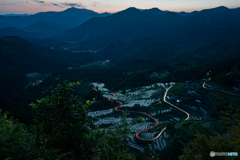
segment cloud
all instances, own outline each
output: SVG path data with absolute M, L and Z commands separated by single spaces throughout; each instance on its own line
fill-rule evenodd
M 68 6 L 73 7 L 81 7 L 81 8 L 85 6 L 81 3 L 75 3 L 65 2 L 60 4 L 62 4 L 62 5 L 66 6 L 70 7 Z
M 17 3 L 12 2 L 14 1 L 8 0 L 1 0 L 0 5 L 6 6 L 9 5 L 15 5 Z
M 93 2 L 92 6 L 93 5 L 94 7 L 98 6 L 96 5 L 99 4 L 99 2 Z
M 62 6 L 56 3 L 49 2 L 47 1 L 39 0 L 35 0 L 33 1 L 27 1 L 28 3 L 40 5 L 44 5 L 47 6 L 45 5 L 50 6 L 55 6 L 63 8 Z

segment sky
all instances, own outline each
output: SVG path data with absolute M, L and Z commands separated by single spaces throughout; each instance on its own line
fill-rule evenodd
M 240 0 L 67 0 L 69 1 L 63 0 L 0 0 L 0 15 L 9 14 L 13 13 L 14 14 L 32 14 L 40 12 L 53 11 L 62 11 L 68 8 L 73 7 L 89 9 L 94 11 L 100 13 L 106 12 L 113 13 L 123 10 L 130 7 L 135 7 L 141 9 L 148 9 L 156 7 L 162 10 L 166 10 L 179 12 L 183 11 L 187 12 L 191 12 L 196 10 L 198 11 L 204 9 L 214 8 L 220 6 L 225 6 L 229 8 L 236 8 L 240 7 Z

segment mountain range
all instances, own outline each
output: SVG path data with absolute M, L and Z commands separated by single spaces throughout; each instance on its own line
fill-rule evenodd
M 75 28 L 64 31 L 64 32 L 55 38 L 66 41 L 73 41 L 79 43 L 82 48 L 87 49 L 93 48 L 98 49 L 102 48 L 113 41 L 131 42 L 131 41 L 142 38 L 150 37 L 159 42 L 165 42 L 165 41 L 176 44 L 181 47 L 190 49 L 194 49 L 217 40 L 221 40 L 240 41 L 240 8 L 233 9 L 229 9 L 225 7 L 219 7 L 211 9 L 201 10 L 203 11 L 188 13 L 187 15 L 181 14 L 177 14 L 173 12 L 164 12 L 155 8 L 148 10 L 140 11 L 137 9 L 132 7 L 122 11 L 106 17 L 96 17 L 89 20 Z
M 100 14 L 91 10 L 85 9 L 80 9 L 72 7 L 60 12 L 55 12 L 51 11 L 47 12 L 40 12 L 36 14 L 27 16 L 26 17 L 18 16 L 12 16 L 10 17 L 2 15 L 0 17 L 0 22 L 3 23 L 11 25 L 11 27 L 22 28 L 24 28 L 40 21 L 45 21 L 51 23 L 49 24 L 54 23 L 54 25 L 63 28 L 67 29 L 75 27 L 92 18 L 93 17 L 97 17 L 106 16 L 110 15 L 110 13 L 106 13 Z M 1 29 L 1 24 L 0 27 Z
M 25 16 L 11 15 L 13 16 L 4 15 L 0 16 L 0 37 L 7 36 L 18 36 L 22 38 L 33 39 L 42 39 L 49 38 L 53 36 L 55 36 L 68 29 L 76 27 L 80 25 L 86 21 L 94 17 L 102 17 L 106 16 L 111 15 L 110 13 L 106 13 L 100 14 L 91 10 L 83 9 L 72 8 L 74 7 L 68 9 L 61 12 L 43 12 L 32 15 Z
M 202 10 L 189 13 L 183 12 L 176 13 L 178 12 L 163 11 L 157 8 L 142 10 L 132 7 L 122 11 L 112 14 L 106 13 L 100 14 L 90 10 L 84 9 L 70 8 L 61 12 L 45 12 L 27 16 L 26 17 L 14 16 L 8 17 L 4 16 L 0 16 L 0 33 L 0 37 L 7 36 L 16 36 L 36 42 L 39 39 L 49 39 L 46 41 L 41 41 L 42 46 L 49 46 L 49 42 L 53 45 L 57 40 L 60 44 L 70 42 L 75 50 L 102 49 L 110 43 L 114 41 L 120 41 L 124 43 L 128 43 L 138 39 L 147 38 L 151 38 L 157 42 L 168 42 L 174 44 L 183 49 L 192 50 L 215 41 L 224 40 L 235 42 L 240 42 L 240 8 L 232 9 L 223 6 L 215 8 Z
M 96 55 L 100 59 L 108 59 L 113 62 L 125 61 L 134 60 L 139 60 L 158 61 L 162 64 L 172 64 L 181 63 L 186 65 L 193 64 L 201 64 L 213 61 L 232 58 L 240 58 L 240 42 L 232 42 L 224 40 L 220 41 L 216 41 L 200 47 L 196 49 L 192 50 L 184 50 L 177 46 L 168 42 L 157 42 L 150 38 L 145 38 L 141 39 L 135 40 L 129 43 L 124 43 L 120 41 L 115 41 L 111 43 L 99 51 Z

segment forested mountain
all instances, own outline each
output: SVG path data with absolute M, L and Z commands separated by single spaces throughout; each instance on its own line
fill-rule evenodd
M 73 53 L 69 51 L 64 51 L 56 50 L 44 47 L 40 47 L 18 37 L 9 36 L 7 37 L 0 38 L 0 99 L 0 108 L 6 111 L 10 111 L 11 114 L 16 116 L 22 120 L 26 120 L 33 114 L 28 106 L 31 101 L 35 101 L 39 96 L 40 98 L 43 90 L 44 90 L 42 86 L 39 87 L 39 89 L 34 89 L 29 91 L 25 91 L 26 87 L 29 83 L 29 79 L 27 78 L 26 74 L 35 72 L 44 74 L 47 73 L 58 72 L 65 69 L 66 70 L 70 67 L 77 67 L 81 65 L 86 64 L 93 61 L 94 57 L 91 53 Z M 49 87 L 49 83 L 45 82 L 47 87 L 45 89 Z
M 142 11 L 142 12 L 135 8 L 130 8 L 107 17 L 93 18 L 78 27 L 68 30 L 57 36 L 58 39 L 79 42 L 84 44 L 83 47 L 88 45 L 88 49 L 93 48 L 97 49 L 102 48 L 111 42 L 116 40 L 124 42 L 130 42 L 137 39 L 148 37 L 152 38 L 159 42 L 163 42 L 167 41 L 179 45 L 184 48 L 193 49 L 217 40 L 222 40 L 239 41 L 240 33 L 240 24 L 238 20 L 240 17 L 240 8 L 234 9 L 229 9 L 225 7 L 218 7 L 218 8 L 203 10 L 199 12 L 194 12 L 190 13 L 186 16 L 181 16 L 173 12 L 168 12 L 162 15 L 162 12 L 155 9 L 150 11 Z
M 0 29 L 0 37 L 9 36 L 26 37 L 25 38 L 29 36 L 26 32 L 20 29 L 12 27 L 8 27 L 6 28 Z
M 160 61 L 165 64 L 175 64 L 182 63 L 187 65 L 190 64 L 194 64 L 207 63 L 205 62 L 220 60 L 230 58 L 240 58 L 240 42 L 220 41 L 216 41 L 200 47 L 194 50 L 184 50 L 177 46 L 173 44 L 166 42 L 161 42 L 159 43 L 150 38 L 143 38 L 145 39 L 140 39 L 133 41 L 129 43 L 124 43 L 120 41 L 115 41 L 109 44 L 98 52 L 96 55 L 99 59 L 108 59 L 116 62 L 130 60 L 137 60 L 135 59 L 142 60 L 140 59 L 149 60 Z
M 200 47 L 194 50 L 186 50 L 180 54 L 173 56 L 169 59 L 169 62 L 173 63 L 194 64 L 199 63 L 197 64 L 211 62 L 211 61 L 224 60 L 230 58 L 240 58 L 240 43 L 238 42 L 223 41 L 225 40 L 221 41 L 215 41 L 213 42 Z
M 27 32 L 38 33 L 48 35 L 49 37 L 54 36 L 58 34 L 59 34 L 65 30 L 66 29 L 64 29 L 60 27 L 59 27 L 53 23 L 52 23 L 45 21 L 39 21 L 24 28 L 23 30 Z
M 33 72 L 44 72 L 52 70 L 52 71 L 58 69 L 65 68 L 69 66 L 67 62 L 65 62 L 62 58 L 49 48 L 40 47 L 32 44 L 25 40 L 21 39 L 17 37 L 4 37 L 0 39 L 0 46 L 1 50 L 0 55 L 1 53 L 0 59 L 1 63 L 3 63 L 15 69 L 24 73 Z
M 33 15 L 25 16 L 0 16 L 0 37 L 7 36 L 17 36 L 26 39 L 43 39 L 50 38 L 59 34 L 65 30 L 71 28 L 76 27 L 80 25 L 93 17 L 104 17 L 109 15 L 111 14 L 107 13 L 100 14 L 90 10 L 84 9 L 70 8 L 61 12 L 46 12 L 38 13 Z
M 41 21 L 45 21 L 51 24 L 52 23 L 61 28 L 71 28 L 75 27 L 92 18 L 93 17 L 98 17 L 111 15 L 109 13 L 99 14 L 93 11 L 85 9 L 78 9 L 73 7 L 68 9 L 61 12 L 52 12 L 54 11 L 46 12 L 42 12 L 32 15 L 26 17 L 14 16 L 9 17 L 5 16 L 0 16 L 0 22 L 3 23 L 11 24 L 13 26 L 11 27 L 16 27 L 23 28 L 38 22 Z
M 73 67 L 85 64 L 93 61 L 94 59 L 93 53 L 72 53 L 71 51 L 57 50 L 52 49 L 44 47 L 38 46 L 29 42 L 18 37 L 8 36 L 9 37 L 4 37 L 0 39 L 0 62 L 9 66 L 25 74 L 32 72 L 49 72 L 56 71 L 60 69 L 65 69 L 69 67 Z
M 120 41 L 116 41 L 111 43 L 97 53 L 97 57 L 104 59 L 109 59 L 115 61 L 120 61 L 132 59 L 146 59 L 158 61 L 165 60 L 177 54 L 182 52 L 182 49 L 178 47 L 173 44 L 166 42 L 158 43 L 153 40 L 150 38 L 146 38 L 142 39 L 136 40 L 130 43 L 125 43 L 125 44 Z

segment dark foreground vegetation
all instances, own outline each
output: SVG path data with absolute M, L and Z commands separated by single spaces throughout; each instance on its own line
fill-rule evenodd
M 83 103 L 81 98 L 76 93 L 79 83 L 64 83 L 63 85 L 59 85 L 51 90 L 50 95 L 38 100 L 37 104 L 32 103 L 29 105 L 37 111 L 31 126 L 26 126 L 18 121 L 8 117 L 7 111 L 4 113 L 0 112 L 0 119 L 1 123 L 0 128 L 0 133 L 1 137 L 0 144 L 0 155 L 1 159 L 14 159 L 18 160 L 23 159 L 33 159 L 37 160 L 44 159 L 93 159 L 97 160 L 104 159 L 134 159 L 134 157 L 127 148 L 127 143 L 128 137 L 124 135 L 129 132 L 125 125 L 125 117 L 122 118 L 122 124 L 117 126 L 116 128 L 109 128 L 105 130 L 100 130 L 92 124 L 92 120 L 86 116 L 88 107 L 93 104 L 93 101 L 87 101 Z

